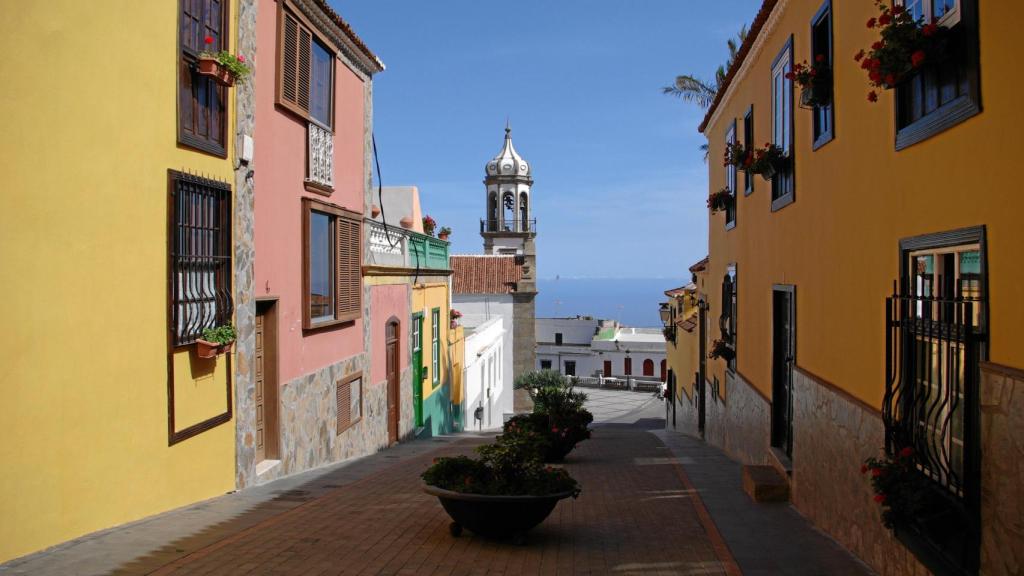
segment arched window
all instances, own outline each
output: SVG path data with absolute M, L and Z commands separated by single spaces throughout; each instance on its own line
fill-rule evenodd
M 660 376 L 662 381 L 667 381 L 667 366 L 666 359 L 662 359 L 660 363 Z
M 515 197 L 511 191 L 506 191 L 503 197 L 502 228 L 505 231 L 512 231 L 515 224 Z
M 489 195 L 488 202 L 487 220 L 486 230 L 491 232 L 498 231 L 498 220 L 499 216 L 498 207 L 497 193 L 495 191 Z
M 520 196 L 519 208 L 520 214 L 520 231 L 529 231 L 529 221 L 528 198 L 526 193 L 521 193 Z
M 632 360 L 629 356 L 624 359 L 624 375 L 628 376 L 632 374 Z
M 654 364 L 653 360 L 649 359 L 645 359 L 643 363 L 643 376 L 654 376 Z

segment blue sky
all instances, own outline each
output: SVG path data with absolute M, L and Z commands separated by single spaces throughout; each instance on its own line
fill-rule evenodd
M 534 166 L 533 215 L 538 221 L 538 265 L 540 277 L 682 278 L 688 266 L 705 255 L 707 240 L 707 167 L 697 149 L 704 139 L 695 129 L 704 114 L 696 107 L 660 94 L 660 87 L 670 83 L 677 73 L 690 72 L 709 78 L 727 56 L 725 41 L 752 19 L 761 0 L 581 0 L 494 2 L 475 0 L 329 0 L 387 66 L 374 80 L 374 120 L 384 185 L 419 185 L 423 207 L 442 225 L 451 226 L 454 253 L 480 253 L 479 219 L 484 215 L 484 163 L 500 151 L 506 115 L 511 118 L 515 147 Z

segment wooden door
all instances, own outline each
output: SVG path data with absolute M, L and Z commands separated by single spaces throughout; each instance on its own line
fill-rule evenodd
M 787 456 L 792 456 L 793 395 L 792 386 L 795 355 L 795 311 L 793 286 L 777 287 L 773 290 L 773 310 L 772 373 L 773 391 L 772 396 L 771 445 L 783 450 Z
M 255 320 L 254 378 L 255 412 L 255 461 L 271 460 L 279 458 L 277 406 L 278 399 L 276 307 L 274 302 L 258 302 Z
M 607 378 L 612 376 L 612 362 L 609 360 L 605 360 L 603 363 L 603 376 Z
M 399 397 L 399 375 L 400 371 L 398 342 L 399 322 L 392 320 L 386 324 L 386 357 L 388 424 L 389 443 L 396 443 L 399 438 Z

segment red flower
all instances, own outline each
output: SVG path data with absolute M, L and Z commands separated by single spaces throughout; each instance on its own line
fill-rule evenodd
M 815 57 L 815 61 L 818 63 L 824 63 L 826 59 L 825 55 L 823 54 L 819 54 Z
M 862 474 L 865 474 L 867 472 L 868 468 L 869 467 L 865 464 L 862 464 L 860 470 Z
M 920 67 L 926 59 L 926 54 L 923 49 L 918 51 L 914 52 L 911 59 L 913 68 L 917 68 Z
M 245 58 L 244 55 L 238 55 L 237 59 L 238 61 L 243 63 L 245 62 Z
M 791 80 L 793 80 L 795 77 L 795 73 L 793 72 L 789 72 L 785 74 L 785 78 Z
M 874 91 L 870 91 L 868 95 L 868 100 L 871 102 L 877 102 L 878 98 L 878 94 Z
M 550 430 L 554 433 L 558 433 L 559 431 L 560 430 L 556 427 L 554 427 Z
M 932 36 L 936 33 L 938 28 L 937 24 L 933 23 L 929 23 L 922 28 L 922 32 L 923 36 L 928 37 Z
M 913 455 L 913 449 L 910 447 L 905 447 L 899 451 L 899 456 L 903 458 L 907 458 Z
M 898 16 L 905 12 L 906 10 L 903 6 L 897 5 L 892 9 L 892 13 L 894 16 Z
M 854 57 L 855 61 L 861 61 L 865 55 L 865 51 L 862 49 Z
M 874 501 L 878 503 L 884 503 L 886 499 L 886 495 L 882 494 L 878 494 L 874 496 Z
M 882 77 L 881 78 L 881 73 L 875 70 L 871 70 L 869 73 L 869 79 L 874 83 L 878 83 L 881 81 Z
M 873 469 L 872 470 L 872 476 L 877 478 L 878 477 L 882 476 L 884 474 L 884 470 L 880 468 L 875 468 Z
M 215 41 L 214 40 L 211 36 L 206 36 L 204 39 L 204 43 L 207 44 L 211 44 Z
M 883 13 L 878 19 L 878 24 L 882 26 L 888 25 L 891 21 L 891 16 L 887 13 Z
M 872 17 L 867 22 L 867 27 L 870 28 L 874 28 L 876 24 L 876 18 Z
M 882 41 L 876 41 L 871 45 L 872 50 L 877 50 L 881 49 L 884 45 Z
M 885 76 L 885 83 L 890 86 L 894 86 L 896 83 L 896 78 L 894 74 L 890 73 Z

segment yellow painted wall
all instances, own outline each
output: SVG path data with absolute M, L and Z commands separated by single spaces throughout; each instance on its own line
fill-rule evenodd
M 771 297 L 773 283 L 797 285 L 797 365 L 878 408 L 884 391 L 884 300 L 898 274 L 898 243 L 901 238 L 983 224 L 987 226 L 991 361 L 1024 368 L 1024 346 L 1017 332 L 1024 323 L 1024 277 L 1020 265 L 1024 235 L 1019 224 L 1024 205 L 1014 177 L 1024 116 L 1018 101 L 1024 79 L 1012 72 L 1018 69 L 1013 3 L 1006 0 L 981 3 L 980 32 L 982 113 L 932 138 L 897 153 L 894 146 L 893 93 L 883 91 L 877 104 L 867 102 L 868 82 L 852 55 L 878 38 L 864 23 L 877 12 L 870 2 L 833 2 L 835 55 L 836 139 L 816 151 L 811 150 L 811 112 L 795 107 L 796 202 L 774 213 L 770 209 L 770 184 L 757 177 L 752 196 L 738 195 L 737 228 L 726 232 L 723 213 L 711 215 L 708 296 L 713 339 L 718 336 L 717 319 L 721 312 L 720 282 L 729 263 L 737 263 L 739 304 L 738 333 L 738 371 L 767 397 L 771 391 Z M 765 36 L 763 49 L 750 60 L 751 68 L 735 86 L 706 131 L 710 144 L 710 192 L 724 187 L 726 175 L 721 163 L 727 126 L 735 119 L 742 139 L 742 118 L 752 103 L 755 111 L 755 143 L 760 146 L 771 137 L 770 65 L 792 33 L 795 63 L 810 59 L 809 21 L 821 2 L 789 2 L 775 29 Z M 725 395 L 724 361 L 709 361 L 709 380 L 718 375 Z
M 176 146 L 177 1 L 112 0 L 101 5 L 73 0 L 9 4 L 0 23 L 0 73 L 9 88 L 0 92 L 0 105 L 6 112 L 0 136 L 0 259 L 4 287 L 0 310 L 6 329 L 0 332 L 0 393 L 0 429 L 5 435 L 0 447 L 0 562 L 71 538 L 230 491 L 234 484 L 234 421 L 168 448 L 167 416 L 168 332 L 167 227 L 168 169 L 186 169 L 233 182 L 231 162 Z M 180 420 L 192 421 L 224 411 L 226 362 L 219 358 L 211 375 L 200 365 L 195 383 L 186 352 L 175 359 Z
M 465 347 L 464 328 L 458 325 L 455 329 L 451 329 L 449 333 L 449 342 L 448 346 L 451 358 L 451 396 L 450 401 L 456 405 L 461 405 L 464 399 L 464 393 L 463 370 L 465 366 Z
M 423 312 L 423 374 L 429 375 L 423 382 L 423 399 L 425 400 L 435 393 L 443 389 L 450 367 L 446 351 L 449 340 L 449 301 L 448 284 L 441 282 L 415 284 L 412 293 L 412 313 Z M 439 334 L 441 349 L 439 364 L 439 372 L 436 384 L 432 370 L 431 343 L 433 326 L 432 321 L 432 312 L 434 308 L 439 308 Z

